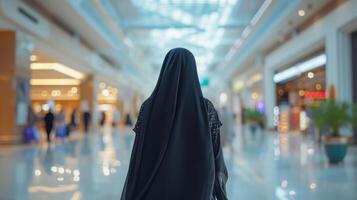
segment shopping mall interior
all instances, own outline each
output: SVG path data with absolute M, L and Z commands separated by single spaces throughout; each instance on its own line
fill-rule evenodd
M 120 199 L 128 170 L 135 136 L 132 130 L 137 120 L 141 104 L 149 97 L 156 84 L 165 55 L 172 48 L 183 47 L 191 51 L 195 57 L 200 85 L 204 96 L 212 101 L 223 124 L 220 131 L 221 144 L 225 162 L 228 170 L 227 197 L 231 200 L 319 200 L 357 200 L 357 0 L 0 0 L 0 200 L 79 200 Z

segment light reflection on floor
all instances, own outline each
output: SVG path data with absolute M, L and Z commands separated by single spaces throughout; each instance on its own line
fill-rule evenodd
M 63 142 L 58 142 L 49 146 L 44 144 L 10 147 L 0 147 L 0 200 L 49 199 L 53 200 L 60 199 L 68 199 L 72 200 L 83 199 L 119 199 L 127 169 L 133 137 L 128 129 L 107 129 L 99 133 L 93 133 L 87 137 L 81 137 Z M 321 148 L 308 139 L 304 138 L 299 135 L 262 132 L 254 134 L 245 129 L 244 134 L 238 131 L 234 144 L 234 148 L 224 148 L 225 157 L 229 171 L 230 178 L 227 187 L 230 200 L 249 199 L 285 200 L 292 199 L 337 199 L 342 200 L 357 199 L 357 151 L 355 147 L 349 149 L 349 153 L 344 163 L 336 166 L 331 166 L 327 164 Z

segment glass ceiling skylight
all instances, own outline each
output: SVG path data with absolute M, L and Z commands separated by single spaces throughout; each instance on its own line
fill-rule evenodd
M 172 27 L 165 29 L 153 29 L 150 34 L 157 43 L 159 47 L 172 46 L 172 43 L 176 40 L 176 43 L 181 44 L 185 43 L 197 48 L 202 48 L 206 50 L 200 55 L 196 55 L 200 74 L 204 73 L 211 60 L 212 54 L 212 50 L 215 49 L 220 42 L 225 33 L 225 29 L 218 27 L 226 24 L 230 17 L 234 7 L 238 2 L 238 0 L 132 0 L 132 3 L 140 10 L 148 15 L 155 13 L 160 15 L 163 18 L 172 20 Z M 176 27 L 175 24 L 180 26 L 191 27 L 187 28 Z

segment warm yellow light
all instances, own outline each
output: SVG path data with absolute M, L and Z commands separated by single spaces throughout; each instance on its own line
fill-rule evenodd
M 102 94 L 104 97 L 108 97 L 110 94 L 108 89 L 104 89 L 103 91 L 102 89 Z
M 74 79 L 31 79 L 30 82 L 31 85 L 78 85 L 80 84 L 80 80 Z
M 299 96 L 301 96 L 301 97 L 305 95 L 305 91 L 303 90 L 299 90 Z
M 61 91 L 59 90 L 52 90 L 51 92 L 51 96 L 56 97 L 57 96 L 61 96 Z
M 310 77 L 310 79 L 314 78 L 314 73 L 313 72 L 309 72 L 307 75 L 309 79 Z
M 258 98 L 258 94 L 255 92 L 254 91 L 251 95 L 252 99 L 255 100 Z
M 262 80 L 262 74 L 260 73 L 258 73 L 249 78 L 248 82 L 247 80 L 248 85 L 252 85 L 257 82 L 261 80 Z
M 41 186 L 43 185 L 36 186 L 32 186 L 28 187 L 28 192 L 32 193 L 36 193 L 40 192 L 45 193 L 61 193 L 74 191 L 78 190 L 78 187 L 80 187 L 76 184 L 70 184 L 66 185 L 61 185 L 53 187 L 47 186 Z
M 78 88 L 76 87 L 72 87 L 71 90 L 72 93 L 74 94 L 78 92 Z
M 304 17 L 306 13 L 305 12 L 305 11 L 302 9 L 298 11 L 298 15 L 302 17 L 303 15 Z
M 233 82 L 233 89 L 235 92 L 239 92 L 244 86 L 244 82 L 241 80 L 237 80 Z
M 64 74 L 77 79 L 83 79 L 84 75 L 80 72 L 64 65 L 59 63 L 32 63 L 30 67 L 31 67 L 31 70 L 54 70 L 56 71 Z
M 315 85 L 316 90 L 321 90 L 322 88 L 321 84 L 316 84 L 316 87 Z
M 33 62 L 38 60 L 38 57 L 35 55 L 31 55 L 30 58 L 31 61 Z

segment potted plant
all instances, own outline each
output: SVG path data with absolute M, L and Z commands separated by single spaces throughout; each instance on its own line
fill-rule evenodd
M 250 127 L 252 134 L 255 134 L 257 129 L 259 126 L 260 125 L 264 123 L 264 119 L 262 114 L 254 109 L 247 109 L 246 111 L 245 109 L 244 115 L 245 121 Z
M 330 162 L 331 163 L 337 163 L 343 161 L 344 158 L 347 152 L 348 142 L 348 138 L 339 134 L 342 127 L 347 127 L 351 122 L 351 117 L 349 113 L 350 107 L 347 103 L 343 103 L 337 102 L 334 100 L 330 99 L 323 102 L 317 107 L 311 108 L 311 117 L 314 124 L 320 131 L 321 133 L 325 135 L 323 140 L 325 148 L 325 151 Z

